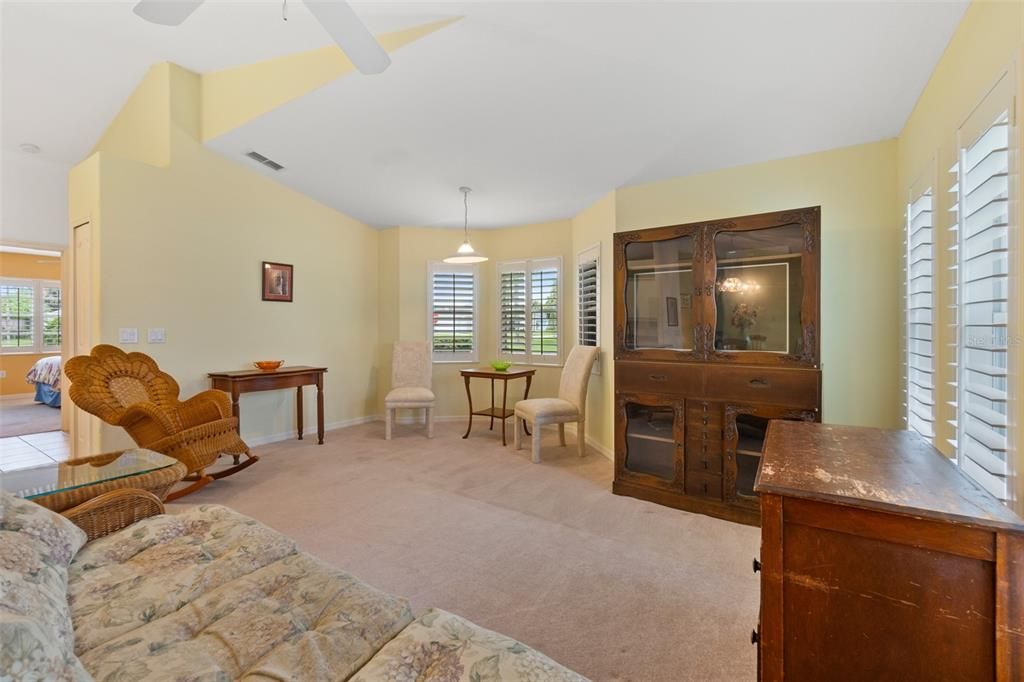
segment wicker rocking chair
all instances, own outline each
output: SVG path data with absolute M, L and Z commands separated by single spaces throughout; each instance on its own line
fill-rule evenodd
M 107 423 L 124 428 L 139 446 L 159 452 L 179 460 L 188 468 L 186 479 L 191 485 L 171 493 L 167 499 L 173 500 L 198 490 L 211 482 L 242 470 L 259 460 L 237 434 L 238 421 L 232 414 L 230 399 L 222 391 L 206 390 L 185 401 L 178 400 L 179 386 L 171 376 L 161 371 L 153 359 L 141 352 L 126 353 L 112 345 L 97 345 L 88 356 L 76 356 L 66 363 L 65 372 L 72 382 L 68 393 L 76 405 Z M 212 473 L 205 471 L 222 455 L 233 456 L 234 466 Z M 247 460 L 239 462 L 243 454 Z

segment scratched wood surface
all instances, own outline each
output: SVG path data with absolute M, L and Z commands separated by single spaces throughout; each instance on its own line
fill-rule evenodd
M 757 492 L 833 502 L 987 528 L 1024 531 L 1024 520 L 961 474 L 951 462 L 915 432 L 800 422 L 774 421 L 769 426 L 761 466 L 755 486 Z

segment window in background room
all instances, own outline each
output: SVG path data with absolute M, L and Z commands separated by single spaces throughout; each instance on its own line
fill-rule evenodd
M 0 282 L 0 352 L 21 352 L 30 353 L 55 352 L 60 350 L 62 330 L 61 307 L 61 288 L 58 282 L 35 280 L 7 279 Z
M 905 356 L 906 370 L 906 426 L 932 441 L 935 435 L 935 376 L 933 335 L 934 321 L 934 252 L 932 211 L 933 205 L 933 189 L 929 188 L 906 205 L 906 250 L 905 269 L 906 287 Z
M 560 325 L 561 321 L 560 298 L 561 261 L 558 257 L 501 263 L 498 267 L 499 283 L 499 355 L 515 362 L 530 364 L 557 364 L 561 357 Z
M 1013 207 L 1014 173 L 1010 151 L 1014 137 L 1009 112 L 1013 96 L 1008 93 L 1011 80 L 1008 74 L 979 106 L 958 133 L 958 161 L 950 170 L 953 176 L 951 191 L 956 202 L 951 211 L 955 243 L 956 376 L 953 384 L 954 394 L 957 462 L 962 472 L 1000 499 L 1012 503 L 1015 499 L 1009 482 L 1014 472 L 1013 450 L 1015 434 L 1011 433 L 1012 369 L 1016 362 L 1016 350 L 1011 357 L 1008 329 L 1019 322 L 1013 309 L 1017 304 L 1010 282 L 1019 229 Z
M 475 266 L 440 263 L 431 263 L 428 270 L 428 322 L 434 362 L 475 362 L 478 358 L 477 321 L 478 279 Z

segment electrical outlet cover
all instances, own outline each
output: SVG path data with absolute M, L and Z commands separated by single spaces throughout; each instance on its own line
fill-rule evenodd
M 165 343 L 166 339 L 165 328 L 149 328 L 147 334 L 148 342 L 152 344 L 160 344 Z
M 138 343 L 138 328 L 119 328 L 119 342 L 123 344 L 129 344 Z

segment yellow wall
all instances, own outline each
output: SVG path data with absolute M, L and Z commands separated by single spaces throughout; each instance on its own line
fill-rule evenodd
M 61 277 L 61 266 L 59 258 L 35 255 L 0 252 L 0 278 L 42 279 L 60 281 Z M 6 371 L 6 376 L 0 379 L 0 395 L 7 395 L 33 393 L 35 389 L 33 385 L 26 383 L 25 375 L 40 358 L 55 354 L 13 353 L 2 353 L 0 357 L 0 370 Z
M 198 106 L 198 77 L 175 66 L 150 70 L 146 87 L 154 91 L 172 88 L 177 109 L 169 133 L 170 153 L 167 167 L 154 166 L 117 155 L 133 141 L 108 136 L 111 152 L 100 145 L 98 205 L 103 215 L 103 230 L 97 241 L 101 263 L 98 296 L 100 304 L 99 341 L 117 344 L 119 327 L 138 327 L 141 343 L 124 348 L 149 353 L 180 382 L 184 397 L 208 387 L 207 371 L 245 368 L 256 359 L 281 358 L 292 364 L 322 364 L 329 367 L 326 383 L 326 421 L 337 426 L 375 413 L 375 364 L 364 361 L 376 351 L 378 322 L 376 300 L 366 294 L 377 290 L 377 233 L 367 226 L 207 150 L 176 121 L 190 118 L 186 102 Z M 294 424 L 294 392 L 278 391 L 246 395 L 242 399 L 242 434 L 254 442 L 290 431 Z M 260 296 L 260 263 L 266 259 L 295 265 L 295 303 L 263 302 Z M 102 447 L 107 449 L 127 444 L 119 429 L 103 429 Z M 167 344 L 146 344 L 146 328 L 165 327 Z M 307 433 L 315 422 L 314 391 L 306 389 Z M 148 129 L 148 125 L 123 126 L 125 136 Z
M 896 142 L 891 140 L 619 189 L 616 194 L 616 229 L 620 231 L 809 206 L 820 205 L 822 226 L 821 339 L 824 390 L 823 415 L 827 422 L 896 428 L 900 420 L 901 236 L 895 174 Z

